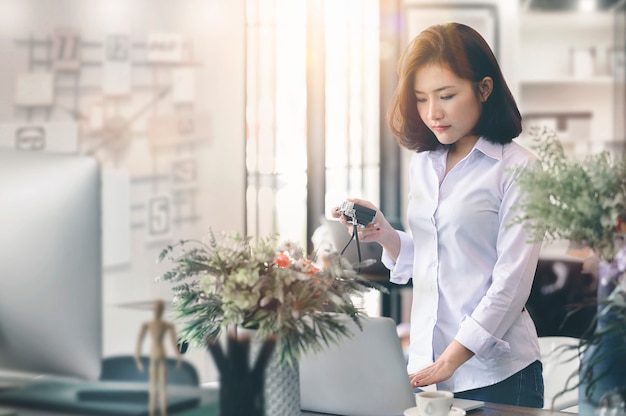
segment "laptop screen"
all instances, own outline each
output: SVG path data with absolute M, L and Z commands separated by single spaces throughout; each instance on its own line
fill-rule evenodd
M 339 415 L 384 416 L 402 415 L 405 409 L 415 406 L 415 397 L 407 374 L 406 363 L 397 333 L 395 323 L 391 318 L 381 317 L 371 317 L 362 319 L 363 331 L 346 316 L 345 323 L 354 336 L 342 339 L 338 344 L 332 344 L 320 352 L 303 354 L 300 361 L 301 406 L 303 410 Z

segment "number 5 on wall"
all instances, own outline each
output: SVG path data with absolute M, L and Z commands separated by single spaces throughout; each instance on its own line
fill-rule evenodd
M 148 201 L 147 214 L 148 212 L 147 231 L 147 239 L 154 241 L 169 238 L 171 234 L 171 199 L 169 196 L 161 195 L 151 197 Z

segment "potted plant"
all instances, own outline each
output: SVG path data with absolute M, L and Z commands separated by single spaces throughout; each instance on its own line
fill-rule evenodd
M 173 306 L 178 318 L 184 322 L 181 332 L 182 339 L 196 345 L 208 345 L 220 373 L 220 406 L 222 415 L 300 414 L 298 367 L 297 362 L 300 354 L 310 349 L 316 351 L 351 334 L 336 314 L 348 314 L 360 327 L 360 317 L 365 314 L 353 301 L 355 295 L 360 295 L 370 288 L 385 289 L 362 277 L 356 269 L 363 265 L 354 265 L 336 252 L 324 252 L 310 259 L 296 243 L 288 242 L 278 243 L 277 235 L 255 240 L 237 233 L 222 233 L 218 238 L 211 231 L 206 241 L 184 240 L 165 248 L 159 256 L 159 261 L 168 260 L 174 264 L 173 268 L 162 275 L 161 280 L 173 283 L 174 299 Z M 268 370 L 287 372 L 288 377 L 278 390 L 282 396 L 281 401 L 268 397 L 271 387 L 264 383 L 265 365 L 273 363 Z M 256 361 L 249 364 L 251 345 L 255 346 L 255 339 L 259 346 Z M 221 349 L 220 335 L 226 335 L 226 350 Z M 293 391 L 291 395 L 284 393 L 290 387 Z M 291 396 L 292 404 L 283 400 Z
M 533 138 L 533 146 L 543 166 L 519 171 L 519 183 L 524 195 L 518 206 L 521 212 L 513 221 L 523 222 L 532 239 L 550 242 L 557 240 L 568 240 L 574 247 L 587 247 L 585 265 L 594 265 L 598 283 L 597 311 L 593 324 L 586 332 L 577 346 L 581 360 L 578 385 L 571 388 L 578 388 L 581 414 L 592 414 L 592 409 L 598 406 L 601 398 L 609 389 L 626 387 L 626 281 L 626 246 L 623 239 L 626 234 L 626 155 L 618 159 L 607 152 L 590 155 L 581 160 L 571 160 L 566 157 L 560 142 L 554 132 L 544 128 L 533 128 L 530 133 Z

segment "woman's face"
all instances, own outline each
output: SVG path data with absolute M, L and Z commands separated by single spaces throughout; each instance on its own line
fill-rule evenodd
M 439 142 L 443 144 L 452 145 L 464 140 L 477 140 L 477 136 L 473 134 L 473 130 L 479 120 L 482 109 L 482 104 L 487 98 L 491 90 L 491 78 L 486 77 L 479 84 L 481 92 L 479 96 L 472 82 L 468 80 L 460 78 L 445 66 L 437 64 L 432 64 L 423 67 L 416 72 L 414 82 L 414 89 L 417 100 L 417 110 L 421 119 L 435 135 Z M 485 79 L 489 85 L 484 86 Z

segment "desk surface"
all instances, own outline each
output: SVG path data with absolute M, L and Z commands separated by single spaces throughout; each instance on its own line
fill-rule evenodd
M 523 407 L 505 405 L 493 403 L 486 403 L 483 407 L 468 412 L 467 416 L 548 416 L 565 415 L 574 416 L 575 414 L 571 413 Z M 180 415 L 189 416 L 207 416 L 218 415 L 216 407 L 210 407 L 202 407 L 182 413 Z M 328 415 L 312 412 L 302 412 L 300 416 L 328 416 Z M 217 412 L 212 414 L 211 411 Z
M 473 411 L 468 412 L 468 416 L 540 416 L 563 415 L 575 415 L 571 413 L 531 408 L 505 405 L 493 403 L 486 403 L 484 406 Z
M 482 408 L 474 410 L 468 412 L 468 416 L 547 416 L 566 415 L 573 416 L 574 414 L 570 413 L 546 410 L 504 405 L 492 403 L 486 403 Z M 219 416 L 219 409 L 217 403 L 214 402 L 210 404 L 205 404 L 196 408 L 181 412 L 174 412 L 179 416 Z M 0 415 L 8 415 L 15 416 L 19 414 L 21 416 L 49 416 L 50 412 L 43 412 L 35 410 L 28 410 L 21 408 L 15 413 L 3 413 L 3 409 L 8 412 L 9 409 L 0 405 Z M 322 414 L 311 412 L 302 412 L 301 416 L 323 416 Z
M 490 403 L 485 403 L 484 407 L 468 412 L 468 416 L 538 416 L 575 415 L 572 413 L 562 412 L 505 405 Z M 199 398 L 201 403 L 199 407 L 179 412 L 175 412 L 176 415 L 187 416 L 218 416 L 219 412 L 217 401 L 217 389 L 175 388 L 170 389 L 172 393 L 190 394 Z M 4 404 L 0 404 L 0 416 L 5 414 L 8 415 L 18 414 L 21 416 L 34 416 L 47 415 L 51 414 L 50 412 L 33 409 L 32 412 L 23 407 L 16 408 Z M 319 413 L 309 412 L 302 412 L 302 416 L 319 416 Z M 12 413 L 9 409 L 16 409 L 17 413 Z
M 0 373 L 0 416 L 38 416 L 57 415 L 112 416 L 148 416 L 148 383 L 87 381 L 49 376 L 11 376 Z M 186 410 L 204 409 L 203 416 L 218 415 L 218 390 L 187 386 L 172 385 L 168 387 L 168 408 L 172 414 L 186 414 Z
M 575 414 L 571 413 L 523 407 L 505 405 L 493 403 L 486 403 L 483 407 L 473 410 L 467 412 L 467 416 L 548 416 L 565 415 L 574 416 Z M 301 416 L 328 416 L 323 414 L 312 412 L 302 412 Z

